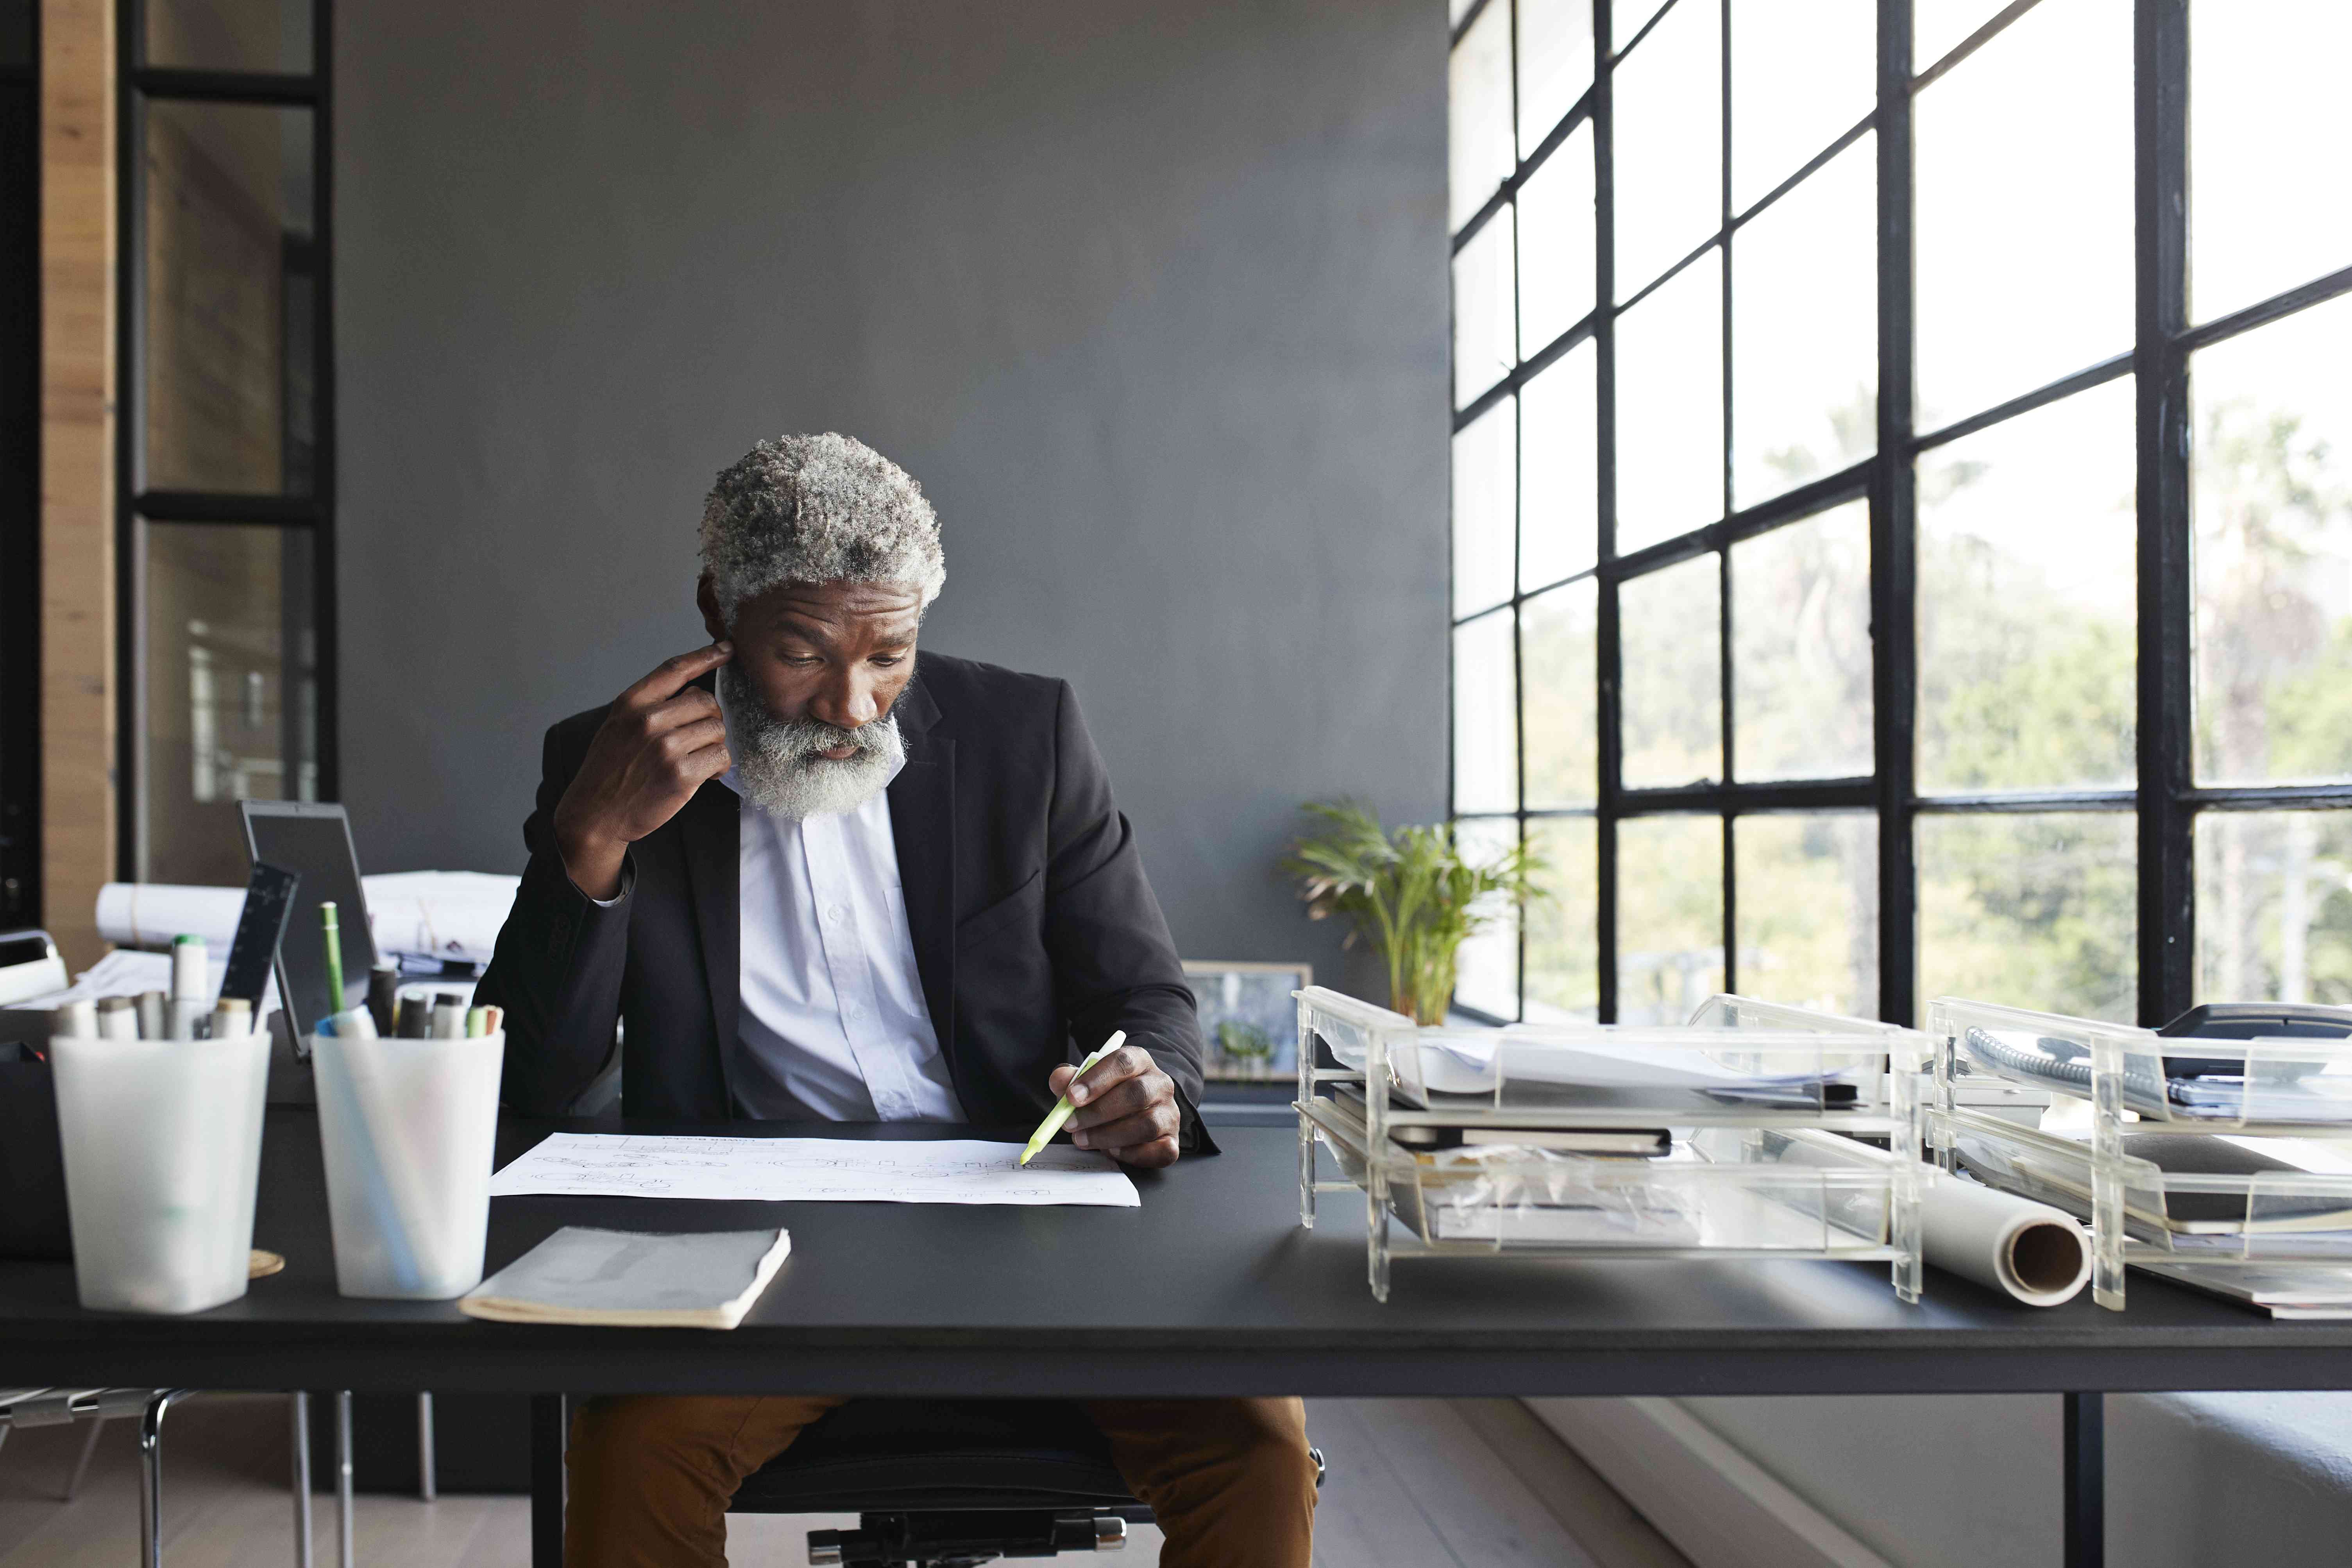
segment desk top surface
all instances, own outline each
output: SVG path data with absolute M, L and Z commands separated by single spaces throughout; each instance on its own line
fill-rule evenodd
M 742 1326 L 730 1333 L 479 1323 L 447 1304 L 345 1300 L 336 1294 L 315 1119 L 303 1110 L 271 1111 L 254 1244 L 285 1254 L 289 1266 L 234 1303 L 184 1319 L 83 1312 L 67 1264 L 0 1263 L 0 1381 L 201 1386 L 1084 1394 L 1816 1393 L 2352 1386 L 2352 1323 L 2285 1323 L 2136 1274 L 2127 1313 L 2104 1312 L 2084 1296 L 2064 1308 L 2035 1311 L 1934 1269 L 1917 1306 L 1895 1299 L 1883 1265 L 1783 1261 L 1561 1261 L 1400 1256 L 1386 1305 L 1369 1294 L 1360 1198 L 1327 1193 L 1316 1230 L 1297 1224 L 1295 1132 L 1276 1127 L 1220 1130 L 1225 1153 L 1139 1175 L 1140 1209 L 517 1197 L 493 1200 L 487 1262 L 499 1268 L 565 1223 L 684 1230 L 786 1226 L 793 1256 Z M 972 1129 L 770 1125 L 753 1128 L 509 1120 L 499 1132 L 501 1163 L 555 1129 L 884 1137 L 973 1135 Z

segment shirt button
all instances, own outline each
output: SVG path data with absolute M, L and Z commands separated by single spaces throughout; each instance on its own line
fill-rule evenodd
M 845 917 L 846 911 L 843 905 L 836 903 L 828 907 L 825 912 L 826 919 L 837 923 Z

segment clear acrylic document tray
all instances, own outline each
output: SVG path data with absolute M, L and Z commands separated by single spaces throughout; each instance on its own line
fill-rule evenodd
M 2251 1166 L 2288 1164 L 2266 1156 L 2273 1140 L 2352 1140 L 2352 1041 L 2296 1038 L 2238 1040 L 2163 1036 L 2144 1028 L 1941 997 L 1928 1008 L 1934 1065 L 1928 1137 L 1938 1165 L 2087 1218 L 2094 1233 L 2094 1297 L 2111 1310 L 2125 1306 L 2125 1269 L 2132 1263 L 2290 1268 L 2298 1260 L 2335 1268 L 2352 1262 L 2352 1174 Z M 2005 1121 L 1969 1103 L 1970 1089 L 1995 1081 L 2032 1087 L 2087 1104 L 2088 1137 L 2068 1137 Z M 2202 1146 L 2212 1157 L 2199 1163 L 2191 1152 Z
M 1430 1026 L 1320 987 L 1298 992 L 1301 1043 L 1298 1097 L 1302 1224 L 1313 1225 L 1318 1190 L 1362 1190 L 1368 1196 L 1368 1270 L 1375 1297 L 1386 1300 L 1392 1243 L 1414 1252 L 1583 1257 L 1800 1257 L 1889 1262 L 1898 1294 L 1916 1300 L 1919 1286 L 1917 1187 L 1924 1038 L 1911 1031 L 1718 996 L 1683 1028 Z M 1837 1133 L 1879 1138 L 1908 1157 L 1889 1162 Z M 1317 1147 L 1328 1151 L 1342 1180 L 1320 1180 Z M 1596 1143 L 1650 1147 L 1648 1153 L 1584 1152 Z M 1339 1066 L 1318 1066 L 1318 1040 Z

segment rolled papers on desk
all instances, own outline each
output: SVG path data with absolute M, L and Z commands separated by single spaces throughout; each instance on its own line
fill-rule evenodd
M 2076 1296 L 2090 1278 L 2092 1260 L 2089 1237 L 2073 1217 L 2054 1208 L 1953 1176 L 1933 1173 L 1922 1194 L 1923 1250 L 1927 1263 L 2000 1291 L 2027 1306 L 2058 1306 Z

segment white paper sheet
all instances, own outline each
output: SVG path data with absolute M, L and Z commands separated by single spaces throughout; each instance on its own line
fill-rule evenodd
M 1045 1149 L 1024 1168 L 1017 1166 L 1021 1144 L 971 1140 L 882 1142 L 819 1139 L 593 1134 L 557 1132 L 499 1171 L 491 1178 L 490 1195 L 614 1195 L 714 1200 L 883 1202 L 1045 1205 L 1140 1206 L 1131 1180 L 1107 1156 L 1056 1144 Z

